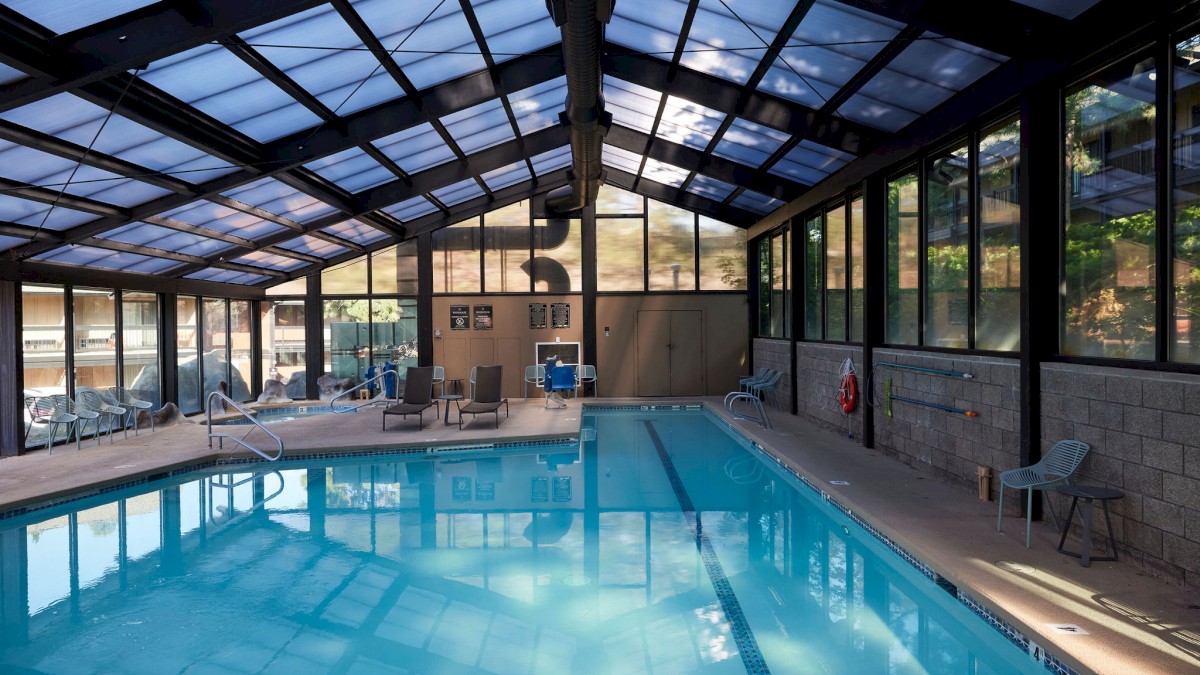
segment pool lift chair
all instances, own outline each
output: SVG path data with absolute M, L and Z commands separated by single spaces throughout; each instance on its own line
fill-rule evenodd
M 1030 533 L 1033 492 L 1040 489 L 1044 500 L 1046 491 L 1060 486 L 1073 484 L 1077 471 L 1090 450 L 1090 444 L 1076 440 L 1058 440 L 1039 462 L 1025 467 L 1001 472 L 999 476 L 1000 484 L 997 524 L 997 531 L 1001 532 L 1004 500 L 1004 487 L 1027 489 L 1026 516 L 1026 547 L 1030 548 Z M 1056 531 L 1060 529 L 1052 505 L 1046 502 Z
M 433 398 L 432 394 L 434 366 L 408 367 L 402 402 L 383 409 L 383 429 L 386 429 L 386 423 L 388 415 L 399 415 L 404 419 L 413 414 L 419 415 L 419 428 L 424 428 L 423 413 L 428 407 L 435 407 L 435 419 L 440 416 L 440 408 L 439 401 Z
M 502 365 L 497 365 L 477 367 L 476 372 L 477 377 L 474 389 L 475 397 L 466 405 L 461 405 L 460 400 L 455 401 L 459 415 L 459 430 L 463 425 L 463 414 L 470 414 L 474 417 L 482 413 L 494 413 L 496 417 L 496 428 L 498 428 L 499 418 L 498 411 L 502 403 L 506 409 L 506 418 L 509 414 L 507 399 L 502 397 Z
M 550 407 L 553 402 L 557 408 L 565 408 L 567 404 L 560 392 L 573 391 L 576 387 L 576 378 L 574 370 L 570 366 L 558 365 L 548 369 L 545 381 L 546 401 L 544 407 Z

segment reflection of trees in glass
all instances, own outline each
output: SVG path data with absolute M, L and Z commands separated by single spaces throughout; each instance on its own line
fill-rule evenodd
M 918 239 L 918 181 L 916 173 L 907 173 L 889 182 L 887 190 L 887 244 L 886 263 L 887 267 L 886 316 L 886 342 L 893 344 L 917 344 L 919 320 L 919 259 L 920 249 Z
M 969 231 L 968 212 L 970 206 L 968 152 L 966 145 L 956 147 L 928 160 L 924 192 L 926 198 L 925 219 L 926 247 L 925 328 L 924 341 L 931 346 L 967 347 L 967 317 L 969 268 L 967 262 Z
M 979 142 L 977 197 L 979 262 L 976 315 L 975 347 L 980 349 L 1017 350 L 1020 344 L 1019 316 L 1020 308 L 1020 207 L 1018 190 L 1020 125 L 1017 119 L 987 133 Z
M 648 290 L 695 290 L 695 215 L 689 211 L 649 199 L 649 211 L 647 219 L 648 257 L 649 267 Z
M 823 335 L 823 325 L 822 296 L 824 291 L 823 252 L 824 248 L 821 218 L 815 215 L 805 223 L 805 261 L 806 267 L 804 275 L 805 283 L 805 337 L 809 339 L 821 339 Z
M 328 319 L 363 322 L 371 321 L 380 322 L 389 322 L 398 320 L 404 313 L 404 308 L 397 300 L 383 299 L 368 300 L 364 298 L 358 299 L 326 299 L 323 304 L 324 317 Z

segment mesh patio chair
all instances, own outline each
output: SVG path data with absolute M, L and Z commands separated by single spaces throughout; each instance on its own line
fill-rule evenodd
M 31 396 L 24 399 L 30 418 L 26 431 L 26 438 L 31 433 L 34 424 L 47 424 L 47 434 L 46 449 L 50 451 L 54 440 L 60 427 L 65 427 L 67 440 L 69 441 L 74 426 L 78 421 L 78 416 L 60 407 L 59 402 L 54 396 Z
M 581 395 L 586 395 L 586 385 L 591 383 L 593 391 L 593 398 L 598 397 L 598 393 L 597 376 L 595 367 L 591 365 L 582 365 L 581 363 L 576 372 L 576 383 L 581 392 Z
M 747 392 L 761 399 L 767 403 L 778 409 L 781 407 L 777 393 L 777 386 L 783 375 L 783 371 L 777 370 L 771 370 L 764 380 L 747 385 Z
M 77 403 L 74 399 L 66 395 L 54 395 L 49 398 L 54 402 L 54 406 L 62 413 L 73 416 L 77 418 L 73 425 L 77 443 L 77 449 L 81 447 L 81 439 L 87 428 L 88 422 L 94 420 L 96 429 L 94 435 L 99 445 L 100 437 L 99 428 L 101 413 L 90 409 Z
M 100 426 L 101 418 L 106 422 L 105 432 L 112 443 L 112 432 L 117 422 L 123 422 L 129 410 L 116 404 L 115 399 L 98 390 L 86 387 L 79 387 L 76 392 L 76 401 L 78 406 L 98 413 L 96 437 L 98 441 L 101 433 Z M 122 428 L 127 439 L 127 429 Z
M 1074 484 L 1075 475 L 1090 449 L 1090 444 L 1077 440 L 1060 440 L 1054 444 L 1047 454 L 1038 462 L 1029 466 L 999 473 L 1000 486 L 997 523 L 997 531 L 1001 532 L 1005 487 L 1028 490 L 1026 505 L 1026 547 L 1030 548 L 1030 534 L 1033 494 L 1034 490 L 1041 490 L 1045 499 L 1045 491 L 1063 485 Z M 1059 530 L 1057 518 L 1051 506 L 1047 500 L 1047 506 L 1056 530 Z
M 536 387 L 542 387 L 545 377 L 545 366 L 540 364 L 525 366 L 523 381 L 523 398 L 528 399 L 528 388 L 530 384 Z
M 433 366 L 432 384 L 438 386 L 439 390 L 439 394 L 444 395 L 445 391 L 444 387 L 445 381 L 445 371 L 443 366 Z
M 150 410 L 153 406 L 152 402 L 139 399 L 128 389 L 114 386 L 109 388 L 108 393 L 116 400 L 117 404 L 128 410 L 128 418 L 125 423 L 127 429 L 131 424 L 135 431 L 135 437 L 138 433 L 138 415 L 140 410 Z M 152 433 L 154 430 L 154 415 L 150 413 L 149 417 Z
M 771 372 L 771 369 L 764 367 L 760 367 L 756 373 L 752 375 L 739 377 L 739 391 L 748 392 L 748 387 L 765 379 L 767 375 Z
M 477 380 L 475 388 L 475 397 L 468 405 L 461 405 L 461 401 L 456 401 L 459 415 L 459 428 L 462 429 L 464 414 L 470 414 L 474 417 L 482 413 L 494 413 L 496 417 L 496 428 L 498 428 L 498 411 L 501 404 L 505 405 L 506 417 L 508 416 L 508 400 L 502 397 L 502 365 L 497 365 L 476 367 Z

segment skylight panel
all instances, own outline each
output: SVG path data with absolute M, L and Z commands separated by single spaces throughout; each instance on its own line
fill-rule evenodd
M 1050 13 L 1065 19 L 1073 19 L 1097 4 L 1100 0 L 1014 0 L 1015 2 Z
M 455 159 L 455 155 L 430 123 L 426 122 L 374 141 L 372 145 L 397 164 L 407 173 L 412 174 Z
M 705 149 L 727 114 L 675 96 L 668 96 L 657 132 L 657 137 L 701 150 Z
M 671 60 L 678 41 L 679 27 L 683 25 L 688 2 L 679 0 L 665 0 L 661 2 L 639 2 L 635 0 L 628 2 L 619 2 L 615 4 L 612 18 L 605 32 L 606 39 L 667 61 Z
M 346 115 L 376 104 L 403 96 L 404 92 L 332 6 L 323 5 L 244 32 L 240 35 L 244 40 L 332 111 L 340 115 Z
M 605 76 L 603 81 L 604 85 L 605 108 L 613 117 L 614 123 L 650 134 L 662 95 L 660 92 L 615 78 Z
M 228 191 L 222 195 L 276 215 L 302 223 L 332 212 L 336 209 L 312 196 L 297 190 L 273 178 L 268 177 Z
M 436 206 L 422 196 L 417 196 L 391 206 L 385 207 L 382 210 L 386 213 L 399 219 L 403 222 L 409 221 L 438 210 Z
M 143 79 L 189 104 L 259 141 L 265 142 L 320 123 L 320 118 L 292 98 L 240 59 L 220 45 L 206 44 L 152 63 L 141 75 Z
M 345 247 L 329 241 L 308 235 L 303 235 L 276 245 L 277 247 L 300 253 L 317 256 L 326 260 L 349 250 Z M 378 231 L 371 228 L 366 228 L 372 231 L 378 234 Z M 367 226 L 359 224 L 362 228 Z
M 135 222 L 95 236 L 102 239 L 108 239 L 136 245 L 144 246 L 196 256 L 206 256 L 233 248 L 231 244 L 217 239 L 213 239 L 192 233 L 178 231 L 150 224 Z
M 52 207 L 47 204 L 0 193 L 0 220 L 58 231 L 64 230 L 98 218 L 95 214 L 74 210 L 60 205 Z
M 5 84 L 22 79 L 26 77 L 25 73 L 2 63 L 0 63 L 0 84 Z
M 642 177 L 676 188 L 680 187 L 689 174 L 688 170 L 653 159 L 647 158 L 645 166 L 643 170 Z
M 770 169 L 770 173 L 787 177 L 806 185 L 813 185 L 843 167 L 854 157 L 850 154 L 807 140 L 802 140 Z
M 5 236 L 0 235 L 0 251 L 7 250 L 24 244 L 31 243 L 27 239 Z
M 611 145 L 606 143 L 603 147 L 602 152 L 602 162 L 633 175 L 636 176 L 640 168 L 642 156 Z
M 59 34 L 67 33 L 152 4 L 158 0 L 73 0 L 69 2 L 45 0 L 0 0 L 0 3 Z
M 530 180 L 531 176 L 524 160 L 520 160 L 508 165 L 482 174 L 481 178 L 492 192 L 520 182 Z
M 352 5 L 415 87 L 422 89 L 484 69 L 486 65 L 459 3 L 430 0 L 399 2 L 392 0 L 352 0 Z
M 533 168 L 536 175 L 541 176 L 550 172 L 569 166 L 572 160 L 572 156 L 570 146 L 564 146 L 555 150 L 548 151 L 535 156 L 530 159 Z
M 559 113 L 564 111 L 567 90 L 565 76 L 550 80 L 509 95 L 509 102 L 522 135 L 526 135 L 538 130 L 559 125 Z
M 94 199 L 98 201 L 126 206 L 132 206 L 169 193 L 165 189 L 125 178 L 112 173 L 89 166 L 80 166 L 74 161 L 37 150 L 0 140 L 0 176 L 44 188 L 53 192 L 64 191 L 68 194 Z
M 389 236 L 378 229 L 355 220 L 351 219 L 322 229 L 323 232 L 360 244 L 367 244 Z
M 789 134 L 765 126 L 753 123 L 741 118 L 735 118 L 713 150 L 713 154 L 753 167 L 759 167 L 785 142 L 790 138 Z
M 700 0 L 680 62 L 684 66 L 742 84 L 746 82 L 764 56 L 779 27 L 785 20 L 793 7 L 793 3 L 763 2 L 759 0 Z
M 498 63 L 561 42 L 561 30 L 553 24 L 544 4 L 522 0 L 474 0 L 472 7 L 494 61 Z
M 430 192 L 431 195 L 436 198 L 446 206 L 450 206 L 483 195 L 484 191 L 472 177 Z
M 207 228 L 222 233 L 231 233 L 247 239 L 255 239 L 285 229 L 283 226 L 228 207 L 204 200 L 200 200 L 167 212 L 161 215 L 183 222 Z
M 308 262 L 279 254 L 261 251 L 251 251 L 233 260 L 232 262 L 281 271 L 290 271 L 305 266 Z
M 723 201 L 736 189 L 735 185 L 701 174 L 697 174 L 687 186 L 686 191 L 701 196 L 717 201 Z
M 733 206 L 757 213 L 764 214 L 771 212 L 783 205 L 782 201 L 760 193 L 747 190 L 743 192 L 731 202 Z
M 303 166 L 350 192 L 356 192 L 398 179 L 396 175 L 359 148 L 355 147 L 311 162 Z
M 441 118 L 442 123 L 464 153 L 471 154 L 515 138 L 512 128 L 500 99 L 493 99 Z
M 136 271 L 146 273 L 155 273 L 178 266 L 181 262 L 165 258 L 157 258 L 124 251 L 116 251 L 83 245 L 76 245 L 67 247 L 61 247 L 33 257 L 32 259 L 46 262 L 93 268 L 124 271 Z
M 208 268 L 185 275 L 186 278 L 244 285 L 253 285 L 268 280 L 270 276 L 217 268 Z

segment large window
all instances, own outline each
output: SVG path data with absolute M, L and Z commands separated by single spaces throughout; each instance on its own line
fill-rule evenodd
M 176 332 L 177 366 L 178 406 L 183 414 L 198 413 L 201 409 L 200 363 L 199 358 L 197 321 L 199 314 L 199 305 L 198 298 L 190 296 L 178 296 L 176 312 L 177 319 Z
M 1155 192 L 1155 66 L 1153 58 L 1126 62 L 1088 80 L 1089 84 L 1069 92 L 1065 99 L 1065 244 L 1063 349 L 1064 354 L 1150 360 L 1155 357 L 1156 227 Z
M 786 338 L 790 336 L 790 255 L 789 230 L 784 229 L 758 240 L 759 298 L 759 321 L 758 334 L 762 337 Z
M 654 291 L 690 291 L 696 289 L 695 249 L 696 239 L 695 214 L 686 210 L 649 199 L 647 221 L 647 256 L 648 262 L 647 289 Z
M 76 288 L 72 289 L 74 349 L 74 385 L 76 389 L 83 387 L 104 391 L 117 384 L 116 357 L 116 312 L 115 291 L 107 289 Z
M 121 294 L 122 338 L 121 344 L 122 364 L 122 385 L 131 391 L 135 397 L 152 403 L 156 411 L 163 404 L 158 364 L 158 339 L 159 303 L 157 295 L 152 293 L 125 292 Z
M 977 231 L 977 253 L 975 347 L 984 350 L 1014 351 L 1020 348 L 1020 285 L 1021 261 L 1019 244 L 1021 219 L 1018 186 L 1020 158 L 1019 152 L 1020 122 L 1014 119 L 1000 124 L 986 131 L 979 140 L 977 195 L 978 222 Z
M 804 336 L 809 339 L 819 339 L 823 338 L 824 312 L 823 292 L 824 264 L 824 236 L 821 217 L 813 216 L 805 221 L 804 230 L 804 257 L 805 271 L 803 276 L 804 282 L 804 313 L 805 317 Z
M 481 289 L 481 265 L 480 222 L 478 218 L 473 218 L 448 226 L 433 233 L 433 259 L 434 293 L 479 293 Z
M 1172 253 L 1174 257 L 1173 272 L 1173 324 L 1171 328 L 1170 359 L 1183 362 L 1200 364 L 1200 142 L 1200 80 L 1196 77 L 1200 69 L 1200 35 L 1194 35 L 1176 45 L 1174 107 L 1173 121 L 1175 125 L 1173 155 L 1174 170 L 1173 211 L 1174 215 Z
M 967 146 L 962 145 L 926 159 L 925 204 L 924 230 L 926 242 L 924 339 L 926 345 L 959 348 L 968 347 L 969 303 L 969 248 L 970 226 L 969 156 Z
M 486 213 L 483 218 L 484 226 L 483 232 L 484 290 L 489 293 L 530 292 L 530 276 L 527 270 L 530 257 L 530 214 L 528 201 L 523 201 Z
M 532 260 L 534 291 L 554 293 L 579 292 L 582 288 L 582 242 L 581 221 L 577 219 L 556 218 L 535 220 L 533 230 L 534 256 Z
M 305 312 L 303 299 L 264 301 L 261 306 L 261 319 L 260 338 L 262 346 L 262 377 L 276 379 L 284 383 L 290 398 L 304 398 L 305 346 Z
M 892 179 L 887 183 L 887 294 L 885 314 L 885 341 L 890 344 L 916 345 L 919 341 L 920 311 L 920 259 L 921 251 L 919 230 L 920 226 L 918 189 L 919 182 L 915 172 L 909 172 Z
M 416 295 L 418 291 L 418 282 L 417 243 L 415 239 L 410 239 L 404 243 L 370 254 L 371 272 L 371 292 L 375 294 L 395 294 Z M 324 292 L 334 292 L 323 288 Z
M 698 217 L 699 240 L 699 290 L 743 290 L 747 289 L 746 266 L 746 230 L 702 215 Z
M 644 291 L 644 219 L 640 217 L 636 218 L 607 218 L 598 216 L 596 220 L 596 247 L 597 287 L 599 291 Z
M 843 341 L 847 339 L 846 325 L 847 315 L 847 275 L 848 271 L 847 250 L 847 220 L 845 204 L 840 204 L 825 211 L 825 339 Z

